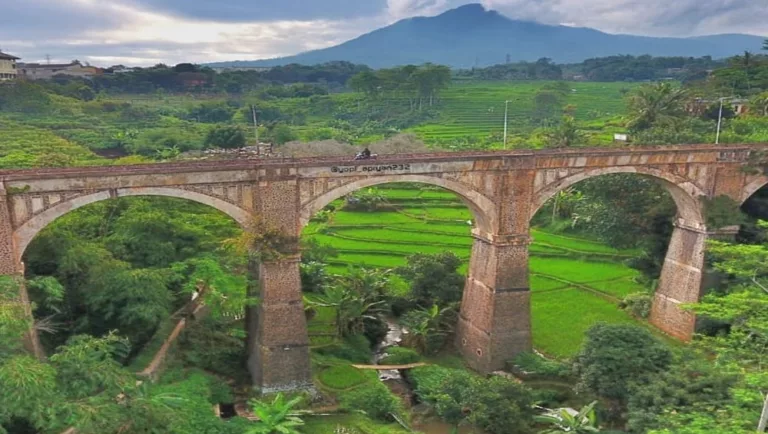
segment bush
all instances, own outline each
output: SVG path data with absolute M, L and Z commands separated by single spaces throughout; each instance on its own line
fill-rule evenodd
M 562 363 L 552 360 L 547 359 L 534 353 L 529 352 L 525 352 L 518 355 L 512 362 L 512 364 L 527 373 L 536 374 L 547 376 L 560 377 L 566 377 L 570 372 L 570 367 Z
M 416 363 L 422 359 L 419 353 L 409 348 L 399 347 L 392 347 L 386 349 L 386 356 L 378 362 L 383 365 L 398 365 Z
M 199 321 L 191 322 L 180 335 L 177 342 L 181 359 L 186 365 L 234 378 L 240 378 L 248 372 L 244 366 L 246 358 L 245 345 L 242 339 L 232 336 L 230 332 L 230 326 L 223 321 L 217 320 L 211 317 L 207 317 Z
M 241 127 L 233 125 L 220 125 L 222 126 L 217 126 L 209 131 L 206 137 L 205 142 L 206 147 L 216 147 L 228 149 L 240 148 L 245 146 L 246 142 L 246 138 L 244 130 Z
M 629 389 L 635 383 L 645 381 L 649 377 L 667 369 L 672 361 L 671 351 L 661 342 L 656 339 L 647 329 L 633 325 L 620 325 L 598 324 L 587 330 L 585 343 L 575 361 L 574 371 L 580 378 L 579 388 L 587 390 L 602 397 L 625 402 L 629 395 Z
M 373 347 L 383 340 L 386 336 L 389 330 L 387 323 L 378 317 L 370 317 L 366 316 L 363 320 L 364 335 L 368 340 L 369 344 Z
M 206 102 L 190 110 L 189 116 L 194 120 L 205 123 L 214 123 L 227 122 L 231 120 L 235 110 L 226 103 L 214 102 Z
M 346 410 L 357 410 L 365 412 L 371 418 L 383 421 L 389 421 L 391 418 L 390 414 L 400 415 L 403 411 L 402 404 L 399 398 L 392 394 L 388 387 L 378 381 L 370 386 L 359 388 L 343 396 L 342 401 L 342 408 Z
M 415 391 L 423 401 L 433 406 L 437 414 L 448 423 L 457 424 L 465 420 L 490 432 L 502 434 L 517 434 L 530 432 L 533 399 L 529 391 L 523 386 L 501 377 L 486 379 L 464 370 L 430 366 L 409 370 L 409 379 L 413 381 Z
M 626 296 L 619 304 L 619 308 L 626 310 L 632 315 L 638 318 L 647 318 L 650 313 L 652 302 L 652 296 L 647 293 L 634 293 Z
M 343 359 L 355 363 L 367 363 L 371 361 L 372 353 L 367 338 L 362 335 L 354 335 L 346 337 L 342 344 L 337 344 L 316 349 L 316 352 L 321 355 Z

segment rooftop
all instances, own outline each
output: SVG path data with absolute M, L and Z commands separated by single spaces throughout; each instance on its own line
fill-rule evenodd
M 30 69 L 41 68 L 64 68 L 76 65 L 80 65 L 80 62 L 75 61 L 65 64 L 51 64 L 29 63 L 25 63 L 21 64 L 22 67 Z
M 20 58 L 13 56 L 9 54 L 4 53 L 0 51 L 0 59 L 5 60 L 19 60 Z

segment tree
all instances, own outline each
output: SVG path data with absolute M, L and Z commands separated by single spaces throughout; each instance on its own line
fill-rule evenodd
M 672 361 L 672 354 L 666 346 L 651 335 L 649 331 L 638 326 L 598 324 L 589 329 L 586 334 L 586 339 L 574 362 L 574 371 L 579 377 L 579 386 L 602 397 L 614 400 L 623 405 L 629 397 L 632 385 L 650 375 L 665 370 Z
M 273 128 L 271 132 L 272 138 L 276 144 L 281 145 L 291 141 L 295 141 L 298 137 L 294 131 L 287 124 L 280 123 Z
M 294 407 L 300 403 L 303 398 L 299 397 L 286 401 L 282 393 L 278 393 L 272 402 L 268 403 L 256 400 L 251 400 L 250 404 L 254 413 L 259 419 L 255 426 L 247 430 L 245 434 L 300 434 L 297 428 L 305 423 L 298 417 L 290 413 Z
M 685 115 L 684 105 L 688 94 L 684 89 L 675 87 L 667 82 L 660 82 L 653 85 L 644 85 L 633 92 L 629 98 L 629 119 L 627 125 L 632 131 L 642 131 L 658 125 L 673 125 Z
M 456 309 L 452 306 L 441 309 L 436 305 L 426 309 L 420 309 L 411 311 L 405 314 L 402 320 L 403 325 L 407 328 L 409 333 L 405 338 L 405 344 L 416 349 L 423 354 L 435 352 L 441 350 L 445 342 L 444 337 L 451 331 L 451 327 L 456 321 Z
M 565 147 L 578 146 L 585 143 L 586 139 L 582 132 L 578 129 L 574 118 L 570 116 L 564 116 L 560 124 L 549 132 L 547 135 L 547 145 L 551 147 L 560 148 Z
M 369 96 L 375 96 L 379 93 L 381 82 L 377 74 L 371 71 L 363 71 L 351 77 L 348 82 L 348 86 L 354 90 L 354 91 L 363 93 Z
M 768 116 L 768 91 L 765 91 L 753 97 L 751 101 L 751 105 L 754 111 L 759 114 L 763 116 Z
M 565 99 L 562 93 L 555 89 L 546 89 L 542 88 L 535 94 L 533 103 L 534 107 L 532 118 L 534 122 L 541 124 L 547 124 L 557 117 L 562 115 L 562 111 L 565 104 Z
M 408 257 L 406 266 L 398 268 L 396 272 L 411 282 L 411 296 L 423 307 L 430 307 L 435 304 L 439 306 L 446 306 L 461 300 L 464 283 L 464 278 L 458 273 L 458 269 L 461 265 L 461 260 L 453 252 L 447 251 L 439 254 L 416 254 Z
M 574 414 L 568 408 L 561 408 L 554 410 L 550 410 L 544 415 L 533 417 L 538 422 L 550 424 L 556 427 L 542 432 L 539 434 L 555 434 L 564 432 L 568 433 L 579 434 L 597 433 L 599 430 L 596 426 L 596 418 L 594 408 L 598 401 L 593 401 Z
M 245 146 L 246 142 L 246 134 L 242 127 L 233 125 L 219 125 L 208 131 L 205 141 L 205 145 L 208 147 L 216 147 L 228 149 L 240 148 Z

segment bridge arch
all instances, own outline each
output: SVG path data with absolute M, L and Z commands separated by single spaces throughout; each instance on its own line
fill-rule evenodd
M 228 215 L 241 226 L 245 227 L 251 219 L 251 213 L 237 206 L 218 198 L 201 193 L 172 187 L 135 187 L 133 188 L 122 188 L 114 190 L 105 190 L 71 199 L 58 204 L 32 217 L 14 231 L 15 252 L 17 256 L 16 260 L 20 261 L 27 247 L 37 234 L 56 219 L 74 210 L 89 204 L 118 197 L 141 196 L 161 196 L 185 199 L 208 205 Z
M 629 173 L 635 174 L 656 180 L 668 191 L 676 204 L 679 216 L 689 223 L 703 225 L 705 221 L 698 198 L 706 196 L 703 190 L 693 182 L 677 175 L 653 168 L 633 166 L 618 166 L 584 171 L 568 176 L 548 185 L 535 195 L 532 205 L 529 218 L 533 218 L 539 210 L 547 201 L 558 193 L 583 180 L 608 174 Z
M 301 207 L 299 232 L 309 221 L 313 215 L 335 200 L 361 189 L 381 184 L 409 182 L 439 186 L 457 194 L 472 212 L 477 228 L 481 231 L 488 233 L 496 233 L 498 226 L 496 204 L 491 200 L 479 192 L 464 184 L 439 177 L 422 175 L 390 175 L 388 176 L 377 176 L 359 179 L 333 189 L 313 199 Z
M 759 190 L 767 185 L 768 185 L 768 177 L 764 176 L 760 176 L 760 177 L 754 180 L 745 186 L 741 192 L 741 195 L 739 199 L 739 204 L 742 205 Z

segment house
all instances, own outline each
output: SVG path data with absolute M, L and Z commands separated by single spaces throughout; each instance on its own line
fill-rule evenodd
M 208 85 L 208 76 L 205 74 L 197 72 L 183 72 L 178 75 L 179 80 L 185 88 L 202 87 Z
M 686 111 L 691 114 L 697 116 L 703 115 L 708 108 L 714 105 L 719 104 L 719 100 L 710 100 L 701 98 L 697 98 L 686 104 Z M 735 115 L 742 115 L 749 112 L 748 100 L 735 98 L 733 99 L 725 99 L 724 104 L 730 105 Z
M 0 81 L 6 81 L 15 80 L 18 74 L 17 65 L 16 61 L 20 58 L 1 52 L 0 50 Z
M 85 66 L 80 62 L 76 60 L 66 64 L 50 64 L 28 63 L 20 63 L 18 67 L 21 76 L 28 80 L 45 80 L 50 79 L 57 75 L 62 75 L 87 78 L 101 73 L 100 69 L 89 66 Z
M 216 73 L 231 72 L 265 72 L 270 71 L 273 67 L 248 66 L 228 66 L 224 67 L 211 67 Z

